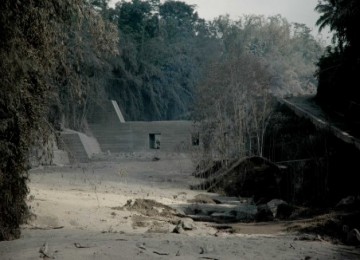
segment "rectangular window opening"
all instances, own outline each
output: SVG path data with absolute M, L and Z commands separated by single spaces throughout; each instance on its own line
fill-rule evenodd
M 149 136 L 149 148 L 152 149 L 160 149 L 161 135 L 161 133 L 150 133 Z
M 192 133 L 191 138 L 192 146 L 199 146 L 200 142 L 199 136 L 199 132 L 195 133 Z

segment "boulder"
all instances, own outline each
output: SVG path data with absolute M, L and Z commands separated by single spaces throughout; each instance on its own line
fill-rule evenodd
M 184 231 L 181 225 L 179 224 L 177 225 L 176 225 L 172 232 L 173 233 L 180 234 L 184 232 Z
M 274 218 L 277 214 L 278 206 L 282 204 L 287 204 L 286 202 L 280 199 L 272 199 L 271 201 L 267 202 L 267 204 L 269 208 L 272 211 Z
M 295 207 L 291 205 L 286 203 L 287 204 L 280 204 L 277 209 L 277 211 L 275 217 L 282 220 L 289 219 L 293 212 L 294 212 L 295 208 Z
M 184 230 L 192 230 L 194 229 L 193 220 L 189 218 L 184 219 L 180 220 L 180 224 Z
M 251 221 L 255 220 L 255 216 L 256 216 L 258 210 L 256 205 L 244 205 L 237 207 L 235 211 L 236 213 L 236 220 L 241 221 Z
M 184 232 L 185 231 L 193 230 L 194 229 L 193 220 L 189 218 L 185 218 L 187 219 L 182 219 L 178 221 L 177 225 L 175 227 L 172 232 L 175 233 L 180 234 Z
M 258 222 L 263 222 L 272 221 L 274 219 L 273 212 L 272 212 L 267 204 L 262 204 L 257 206 L 257 212 L 255 216 L 255 220 Z

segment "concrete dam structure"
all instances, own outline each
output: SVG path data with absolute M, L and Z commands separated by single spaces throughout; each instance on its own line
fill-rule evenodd
M 167 152 L 184 152 L 189 151 L 192 146 L 199 146 L 199 135 L 192 121 L 135 121 L 127 122 L 125 121 L 120 109 L 115 101 L 110 101 L 102 107 L 97 109 L 88 119 L 89 127 L 92 133 L 97 140 L 101 148 L 102 152 L 121 153 L 131 152 L 152 151 L 160 150 Z

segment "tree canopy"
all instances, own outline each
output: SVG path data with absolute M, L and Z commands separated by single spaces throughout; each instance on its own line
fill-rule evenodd
M 198 121 L 202 130 L 205 148 L 205 158 L 228 159 L 240 156 L 263 155 L 264 135 L 272 113 L 272 96 L 280 96 L 310 94 L 314 93 L 316 86 L 316 80 L 313 74 L 315 70 L 315 64 L 323 49 L 310 33 L 310 29 L 303 24 L 291 24 L 281 16 L 266 17 L 262 16 L 249 15 L 233 21 L 227 16 L 221 16 L 210 23 L 210 31 L 217 42 L 218 47 L 217 54 L 205 69 L 204 76 L 197 87 L 194 114 L 194 119 Z
M 321 104 L 331 109 L 347 115 L 352 113 L 353 106 L 360 106 L 360 81 L 358 76 L 360 71 L 360 36 L 358 32 L 358 24 L 360 24 L 360 2 L 355 0 L 322 0 L 315 8 L 320 14 L 317 24 L 320 30 L 329 27 L 330 30 L 334 32 L 333 41 L 333 46 L 327 48 L 327 52 L 322 56 L 318 63 L 317 75 L 319 83 L 317 97 Z

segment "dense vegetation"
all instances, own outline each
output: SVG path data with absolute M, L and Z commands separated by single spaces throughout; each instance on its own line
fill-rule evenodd
M 343 114 L 351 120 L 359 121 L 360 101 L 360 82 L 359 78 L 360 68 L 360 38 L 358 26 L 360 23 L 360 2 L 356 0 L 322 0 L 315 8 L 321 15 L 317 22 L 320 30 L 328 28 L 334 33 L 333 40 L 333 46 L 327 48 L 327 52 L 323 55 L 318 63 L 318 68 L 317 75 L 319 82 L 317 97 L 320 103 L 331 110 L 339 112 Z
M 196 12 L 195 7 L 179 1 L 139 0 L 123 1 L 116 4 L 115 8 L 109 8 L 107 0 L 71 0 L 23 1 L 1 0 L 0 5 L 0 89 L 0 240 L 19 237 L 19 226 L 26 214 L 28 155 L 31 147 L 47 142 L 47 133 L 66 127 L 79 130 L 86 130 L 86 118 L 95 104 L 100 105 L 109 98 L 117 100 L 127 120 L 196 119 L 207 130 L 208 146 L 217 153 L 227 157 L 236 154 L 262 154 L 263 138 L 270 113 L 270 94 L 281 95 L 294 95 L 314 92 L 316 83 L 313 73 L 315 69 L 314 65 L 322 51 L 320 44 L 315 40 L 306 26 L 302 24 L 291 24 L 282 17 L 245 16 L 235 21 L 224 15 L 210 22 L 200 18 Z
M 25 200 L 27 193 L 27 177 L 29 149 L 32 145 L 46 143 L 47 134 L 60 123 L 59 119 L 64 118 L 69 126 L 76 128 L 81 128 L 83 112 L 88 102 L 86 97 L 97 91 L 97 80 L 95 74 L 107 71 L 99 57 L 105 60 L 105 56 L 117 51 L 117 32 L 112 25 L 104 22 L 100 15 L 93 11 L 90 5 L 86 4 L 81 0 L 61 1 L 56 0 L 40 1 L 19 1 L 5 0 L 0 2 L 0 33 L 1 37 L 0 48 L 0 159 L 0 240 L 19 237 L 19 224 L 23 221 L 27 211 Z
M 114 9 L 107 10 L 110 19 L 117 24 L 120 34 L 121 57 L 113 59 L 112 77 L 107 86 L 107 90 L 110 97 L 117 100 L 125 114 L 126 120 L 151 120 L 189 118 L 189 107 L 193 100 L 193 90 L 202 72 L 204 60 L 208 51 L 206 47 L 209 36 L 208 29 L 204 20 L 199 18 L 193 7 L 181 2 L 170 1 L 161 4 L 159 0 L 147 1 L 134 0 L 130 2 L 119 2 Z M 104 5 L 103 9 L 108 8 Z
M 237 158 L 242 156 L 263 155 L 264 135 L 272 113 L 273 96 L 280 96 L 306 94 L 310 94 L 315 91 L 316 83 L 313 73 L 315 69 L 315 64 L 321 52 L 321 47 L 310 34 L 310 30 L 304 24 L 291 24 L 280 16 L 269 17 L 257 16 L 246 16 L 236 21 L 232 21 L 227 17 L 220 17 L 211 23 L 213 33 L 220 43 L 219 51 L 220 55 L 210 63 L 206 70 L 205 76 L 198 86 L 197 99 L 194 116 L 200 122 L 206 152 L 205 157 L 211 160 L 215 157 L 226 158 Z
M 112 74 L 106 81 L 106 91 L 109 98 L 117 100 L 127 120 L 150 120 L 189 119 L 196 97 L 197 87 L 212 74 L 215 64 L 223 63 L 231 58 L 235 59 L 242 54 L 251 54 L 251 58 L 261 62 L 271 76 L 271 88 L 274 93 L 282 95 L 293 95 L 314 92 L 316 87 L 316 80 L 313 74 L 315 69 L 314 64 L 318 59 L 322 51 L 321 47 L 311 34 L 311 30 L 303 24 L 291 24 L 280 16 L 269 17 L 257 16 L 246 16 L 236 21 L 232 21 L 226 15 L 210 21 L 206 21 L 198 16 L 194 7 L 183 2 L 169 1 L 162 3 L 158 0 L 144 1 L 136 0 L 118 2 L 114 8 L 109 8 L 106 0 L 92 1 L 97 5 L 104 19 L 116 24 L 120 33 L 119 48 L 122 53 L 111 60 Z

